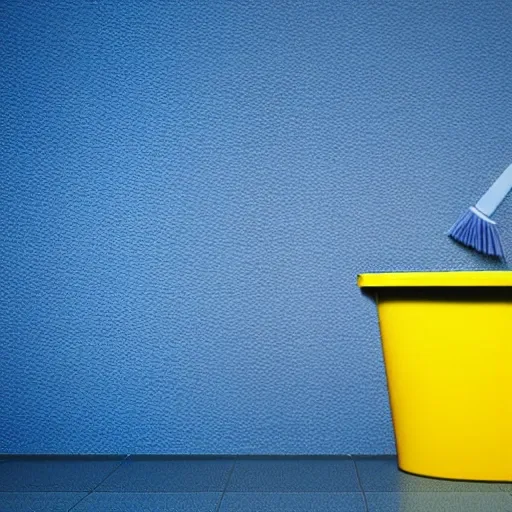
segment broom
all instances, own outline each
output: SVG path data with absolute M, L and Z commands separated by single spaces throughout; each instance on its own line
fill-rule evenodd
M 452 227 L 447 234 L 455 240 L 484 254 L 502 258 L 505 256 L 495 221 L 491 220 L 490 217 L 501 203 L 512 188 L 512 163 L 507 168 L 483 196 L 474 207 L 470 207 L 468 211 L 463 214 Z

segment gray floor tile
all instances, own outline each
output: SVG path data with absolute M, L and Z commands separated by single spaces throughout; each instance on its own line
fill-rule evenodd
M 219 512 L 365 512 L 365 506 L 362 493 L 226 493 L 223 498 L 221 507 Z
M 402 493 L 387 492 L 383 493 L 366 493 L 369 512 L 512 512 L 512 498 L 508 493 L 478 492 L 412 492 Z
M 99 461 L 78 459 L 72 460 L 62 460 L 28 459 L 26 460 L 11 460 L 0 465 L 0 492 L 55 492 L 90 491 L 97 485 L 112 471 L 121 463 L 117 460 L 103 460 Z
M 180 458 L 174 459 L 143 460 L 139 459 L 125 461 L 121 467 L 100 486 L 95 490 L 99 492 L 208 492 L 223 491 L 229 475 L 234 463 L 234 459 L 189 459 Z
M 222 493 L 106 493 L 92 493 L 76 507 L 71 512 L 96 512 L 100 511 L 119 512 L 215 512 Z
M 228 492 L 360 492 L 353 461 L 345 458 L 307 458 L 277 459 L 257 458 L 237 460 L 228 488 Z
M 361 459 L 355 458 L 363 489 L 366 492 L 496 492 L 503 491 L 506 484 L 479 482 L 470 482 L 446 480 L 422 477 L 408 474 L 399 470 L 397 464 L 396 459 Z
M 50 493 L 36 492 L 31 492 L 15 493 L 5 492 L 0 494 L 0 510 L 3 512 L 67 512 L 71 507 L 79 502 L 87 493 L 77 493 L 55 492 Z

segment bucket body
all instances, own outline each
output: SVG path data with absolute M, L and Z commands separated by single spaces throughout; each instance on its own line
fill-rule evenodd
M 366 274 L 359 276 L 359 285 L 364 288 L 371 287 L 376 295 L 380 328 L 397 449 L 399 468 L 412 473 L 443 478 L 492 481 L 512 481 L 512 272 L 444 272 L 440 273 Z

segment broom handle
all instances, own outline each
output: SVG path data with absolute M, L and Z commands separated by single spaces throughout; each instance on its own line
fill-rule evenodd
M 481 212 L 488 216 L 492 215 L 497 208 L 501 203 L 512 188 L 512 163 L 505 170 L 498 178 L 475 206 Z

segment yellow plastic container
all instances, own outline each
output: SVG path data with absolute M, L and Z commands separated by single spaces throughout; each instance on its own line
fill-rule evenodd
M 402 470 L 421 475 L 453 479 L 493 481 L 512 481 L 512 271 L 482 271 L 478 272 L 440 272 L 365 274 L 358 276 L 358 287 L 372 289 L 376 297 L 399 465 Z

